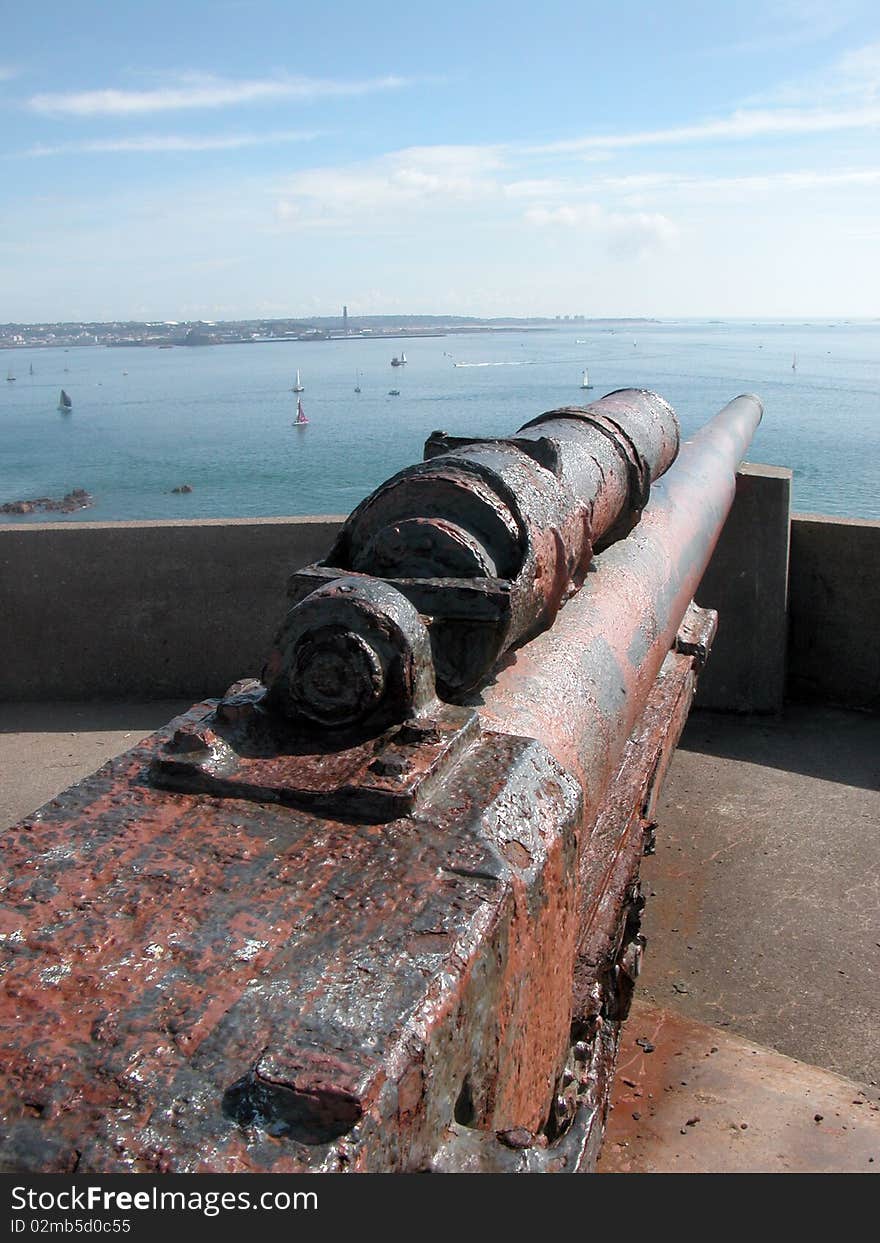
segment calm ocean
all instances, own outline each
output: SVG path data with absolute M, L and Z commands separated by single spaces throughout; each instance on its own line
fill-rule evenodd
M 435 428 L 456 434 L 507 435 L 539 412 L 628 386 L 653 388 L 674 404 L 686 437 L 740 392 L 755 392 L 764 402 L 765 416 L 748 458 L 793 469 L 795 510 L 880 519 L 880 321 L 788 324 L 678 321 L 615 328 L 568 323 L 545 331 L 460 335 L 425 339 L 261 344 L 163 350 L 135 348 L 13 350 L 0 355 L 0 364 L 17 377 L 13 384 L 0 377 L 0 502 L 62 494 L 79 487 L 93 493 L 95 505 L 71 515 L 42 514 L 2 519 L 15 522 L 344 514 L 392 472 L 420 458 L 424 439 Z M 296 399 L 290 390 L 299 367 L 308 427 L 292 427 Z M 61 386 L 73 397 L 73 412 L 65 416 L 56 409 Z M 392 370 L 389 359 L 404 348 L 408 366 Z M 588 395 L 579 389 L 585 366 L 594 387 Z M 190 494 L 172 494 L 174 486 L 191 484 Z

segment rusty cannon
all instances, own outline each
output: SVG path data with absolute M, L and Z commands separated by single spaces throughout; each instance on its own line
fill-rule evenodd
M 714 634 L 716 615 L 691 603 L 733 499 L 736 469 L 763 413 L 757 397 L 737 397 L 680 449 L 675 413 L 656 394 L 624 389 L 585 407 L 544 413 L 508 439 L 429 438 L 425 461 L 392 477 L 352 512 L 325 561 L 291 575 L 290 602 L 260 680 L 239 681 L 221 699 L 204 701 L 7 832 L 3 863 L 0 1166 L 8 1171 L 193 1172 L 465 1171 L 570 1172 L 592 1169 L 601 1141 L 617 1045 L 641 957 L 639 860 L 651 841 L 657 798 Z

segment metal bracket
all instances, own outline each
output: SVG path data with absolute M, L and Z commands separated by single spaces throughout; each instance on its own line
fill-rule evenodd
M 431 639 L 433 665 L 438 688 L 446 696 L 455 697 L 469 690 L 500 654 L 512 615 L 511 582 L 505 579 L 480 577 L 472 579 L 422 579 L 388 578 L 386 582 L 410 601 L 422 618 Z M 350 581 L 374 582 L 371 576 L 321 563 L 314 563 L 294 573 L 288 581 L 287 594 L 292 605 L 299 604 L 317 589 L 335 582 L 343 575 Z
M 227 696 L 201 718 L 179 729 L 150 765 L 151 784 L 175 791 L 284 804 L 310 810 L 316 814 L 375 823 L 386 822 L 411 813 L 437 781 L 479 735 L 479 720 L 474 710 L 436 703 L 431 716 L 409 719 L 370 739 L 308 731 L 265 707 L 266 689 L 258 683 L 252 690 Z
M 674 648 L 677 652 L 692 657 L 695 670 L 699 673 L 704 667 L 718 626 L 718 614 L 716 610 L 702 608 L 691 602 L 683 618 L 676 636 Z

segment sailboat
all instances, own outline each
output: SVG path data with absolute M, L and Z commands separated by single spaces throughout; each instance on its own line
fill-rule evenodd
M 298 398 L 297 403 L 297 416 L 293 424 L 295 426 L 303 426 L 308 424 L 309 420 L 305 414 L 301 399 Z
M 797 369 L 797 358 L 796 353 L 794 356 L 793 354 L 792 369 L 793 371 Z
M 12 371 L 10 367 L 6 378 L 7 382 L 15 382 L 16 378 Z
M 58 406 L 58 409 L 64 412 L 69 412 L 72 408 L 72 400 L 62 387 L 60 394 Z
M 356 374 L 356 384 L 354 390 L 355 393 L 360 394 L 362 390 L 360 384 L 360 374 L 358 371 Z
M 406 365 L 407 360 L 404 352 L 402 351 L 400 357 L 394 356 L 391 361 L 391 367 L 400 367 Z
M 301 382 L 300 371 L 301 370 L 297 369 L 295 383 L 291 391 L 295 393 L 300 393 L 305 390 Z
M 582 390 L 589 389 L 593 387 L 589 381 L 588 372 L 585 368 L 582 375 L 582 382 L 580 386 Z
M 33 364 L 31 363 L 29 366 L 29 375 L 33 377 L 34 373 Z

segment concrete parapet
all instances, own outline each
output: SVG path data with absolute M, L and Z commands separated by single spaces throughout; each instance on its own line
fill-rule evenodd
M 175 522 L 0 524 L 0 643 L 6 657 L 0 675 L 0 702 L 192 698 L 221 694 L 232 680 L 257 674 L 285 609 L 286 578 L 295 570 L 327 554 L 344 518 L 322 517 Z M 790 471 L 745 463 L 739 473 L 734 507 L 696 596 L 699 604 L 719 610 L 719 632 L 700 685 L 699 705 L 720 710 L 776 712 L 786 697 L 867 709 L 880 705 L 880 647 L 872 640 L 880 605 L 880 521 L 789 514 Z
M 712 709 L 756 713 L 776 713 L 782 710 L 785 688 L 787 629 L 791 471 L 781 467 L 743 463 L 738 473 L 735 500 L 724 529 L 696 594 L 698 604 L 718 610 L 720 624 L 710 660 L 701 678 L 697 698 L 698 706 Z
M 809 514 L 794 514 L 791 526 L 790 626 L 788 691 L 790 698 L 877 711 L 880 707 L 880 645 L 877 640 L 880 611 L 880 521 L 857 520 Z
M 286 579 L 292 571 L 325 554 L 342 520 L 333 518 L 273 518 L 267 519 L 19 525 L 0 525 L 0 590 L 5 606 L 0 612 L 0 648 L 6 657 L 0 670 L 0 699 L 12 701 L 193 697 L 222 693 L 228 684 L 243 676 L 257 676 L 284 611 Z

